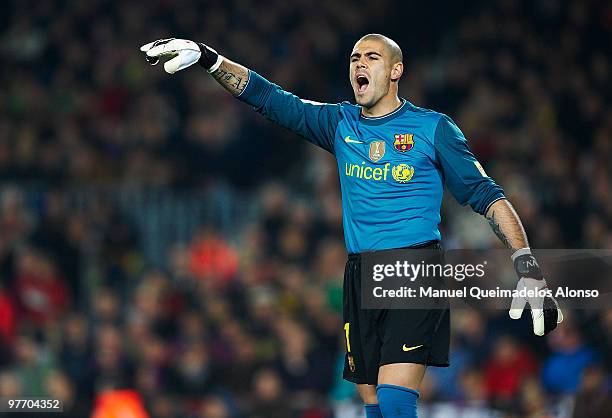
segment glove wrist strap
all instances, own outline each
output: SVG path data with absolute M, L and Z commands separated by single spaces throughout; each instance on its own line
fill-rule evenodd
M 531 249 L 528 247 L 524 248 L 519 249 L 512 253 L 511 257 L 512 261 L 516 261 L 514 260 L 518 257 L 526 254 L 531 255 Z
M 525 277 L 530 278 L 538 280 L 543 280 L 543 275 L 537 262 L 535 258 L 532 254 L 530 248 L 523 248 L 514 252 L 511 257 L 514 263 L 515 270 L 520 279 Z
M 222 55 L 218 55 L 218 57 L 215 63 L 208 69 L 207 70 L 208 73 L 212 73 L 216 71 L 220 66 L 222 63 L 224 58 Z
M 200 60 L 199 58 L 198 63 L 210 72 L 216 70 L 220 64 L 220 61 L 222 61 L 222 57 L 213 49 L 202 43 L 197 43 L 197 44 L 201 52 Z

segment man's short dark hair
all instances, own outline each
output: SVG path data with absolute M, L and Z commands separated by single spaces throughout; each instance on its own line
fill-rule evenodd
M 391 39 L 386 36 L 379 34 L 371 33 L 373 34 L 368 34 L 360 38 L 358 42 L 366 40 L 375 40 L 383 43 L 390 53 L 393 63 L 399 62 L 403 62 L 403 55 L 401 49 L 397 43 Z

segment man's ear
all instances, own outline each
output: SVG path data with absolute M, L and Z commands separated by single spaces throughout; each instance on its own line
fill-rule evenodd
M 404 67 L 402 62 L 398 62 L 394 64 L 393 64 L 391 72 L 391 81 L 398 81 L 401 77 L 403 73 Z

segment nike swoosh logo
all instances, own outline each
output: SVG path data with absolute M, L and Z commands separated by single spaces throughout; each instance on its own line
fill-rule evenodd
M 404 352 L 412 351 L 413 350 L 417 349 L 421 347 L 423 347 L 423 345 L 419 345 L 410 347 L 408 347 L 404 344 L 402 348 Z
M 345 142 L 348 143 L 354 143 L 363 144 L 364 142 L 362 141 L 351 139 L 350 136 L 346 136 L 344 139 Z

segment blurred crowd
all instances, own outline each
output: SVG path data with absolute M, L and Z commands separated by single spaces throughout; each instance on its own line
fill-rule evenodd
M 256 1 L 164 2 L 61 1 L 12 1 L 0 18 L 1 73 L 0 124 L 0 397 L 46 396 L 65 400 L 66 417 L 89 417 L 96 397 L 107 389 L 132 388 L 141 395 L 152 418 L 356 417 L 360 409 L 353 386 L 340 379 L 344 348 L 341 318 L 344 250 L 336 165 L 330 156 L 269 123 L 226 94 L 198 68 L 171 76 L 148 66 L 137 47 L 155 38 L 174 36 L 201 40 L 304 98 L 330 102 L 351 99 L 347 74 L 349 49 L 366 32 L 383 32 L 403 46 L 407 69 L 399 90 L 412 103 L 448 113 L 464 131 L 475 154 L 515 204 L 535 248 L 612 248 L 612 63 L 609 51 L 612 5 L 603 1 L 476 1 L 467 6 L 409 5 L 388 0 L 373 2 Z M 605 417 L 611 406 L 612 310 L 570 311 L 562 327 L 544 340 L 532 337 L 529 321 L 508 321 L 506 312 L 488 315 L 469 310 L 454 312 L 451 368 L 430 370 L 422 390 L 423 416 L 524 417 L 558 416 Z M 167 242 L 165 261 L 151 260 L 140 223 L 107 193 L 81 203 L 69 198 L 79 188 L 208 191 L 212 200 L 219 182 L 256 203 L 257 211 L 234 214 L 232 235 L 213 222 L 203 222 L 189 240 Z M 483 220 L 450 200 L 444 203 L 442 231 L 446 248 L 488 248 L 500 245 Z

